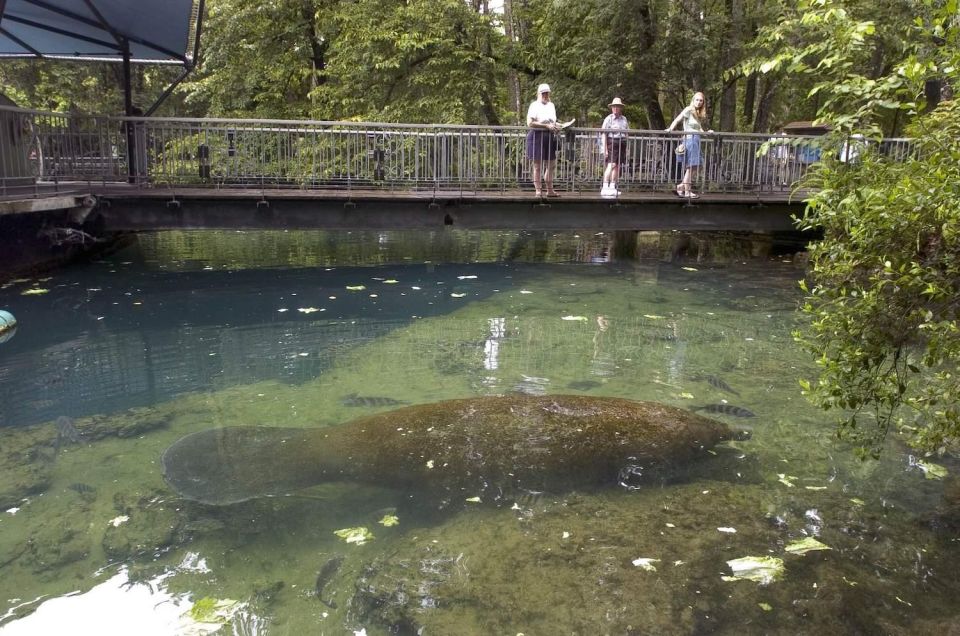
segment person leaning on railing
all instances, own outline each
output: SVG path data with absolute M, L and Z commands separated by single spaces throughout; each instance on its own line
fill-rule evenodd
M 527 115 L 527 125 L 530 129 L 526 138 L 526 157 L 533 162 L 533 179 L 536 197 L 542 197 L 541 174 L 546 186 L 548 198 L 560 196 L 554 189 L 553 182 L 557 151 L 557 140 L 554 133 L 560 130 L 554 105 L 550 100 L 550 86 L 544 83 L 539 85 L 537 92 L 537 99 L 530 104 Z
M 683 152 L 678 152 L 682 159 L 684 170 L 682 181 L 677 186 L 676 191 L 677 195 L 683 198 L 696 199 L 700 196 L 692 191 L 692 183 L 694 175 L 702 162 L 700 148 L 700 135 L 703 131 L 702 123 L 707 120 L 705 97 L 702 92 L 696 92 L 693 97 L 690 104 L 685 108 L 680 113 L 665 131 L 673 131 L 682 120 L 685 134 L 682 142 Z

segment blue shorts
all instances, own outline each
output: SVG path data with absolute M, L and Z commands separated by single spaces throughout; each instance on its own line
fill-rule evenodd
M 526 158 L 532 160 L 555 160 L 557 155 L 557 139 L 551 130 L 543 129 L 533 129 L 528 132 L 526 139 Z

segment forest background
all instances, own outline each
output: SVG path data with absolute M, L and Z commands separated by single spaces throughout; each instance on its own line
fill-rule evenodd
M 813 120 L 823 103 L 819 94 L 809 94 L 817 79 L 792 76 L 784 69 L 744 65 L 769 47 L 762 34 L 782 21 L 803 18 L 808 3 L 772 0 L 207 0 L 199 65 L 155 115 L 520 125 L 539 82 L 550 82 L 562 118 L 576 117 L 581 126 L 598 126 L 608 111 L 606 104 L 616 95 L 628 103 L 626 114 L 634 128 L 663 129 L 698 89 L 707 95 L 711 127 L 717 131 L 768 132 L 792 120 Z M 48 110 L 122 114 L 119 65 L 26 61 L 5 61 L 0 67 L 1 90 L 21 106 Z M 880 77 L 902 58 L 904 29 L 919 14 L 916 0 L 848 0 L 842 4 L 853 20 L 873 20 L 877 25 L 876 45 L 862 62 L 864 76 Z M 181 70 L 139 65 L 135 70 L 135 101 L 145 110 Z M 901 133 L 903 118 L 890 117 L 883 132 L 889 136 Z

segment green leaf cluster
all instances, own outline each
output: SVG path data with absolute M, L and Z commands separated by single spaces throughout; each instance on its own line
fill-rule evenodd
M 815 402 L 825 409 L 840 409 L 844 414 L 837 434 L 858 443 L 863 453 L 877 454 L 890 427 L 898 424 L 918 447 L 928 450 L 942 450 L 960 437 L 960 384 L 956 366 L 960 359 L 960 141 L 960 104 L 950 101 L 917 120 L 908 131 L 917 141 L 907 157 L 891 156 L 876 144 L 868 145 L 856 162 L 823 161 L 809 183 L 820 189 L 809 202 L 801 227 L 822 230 L 825 238 L 811 246 L 811 269 L 804 312 L 810 317 L 810 327 L 797 333 L 797 339 L 815 355 L 820 367 L 819 381 L 801 383 Z

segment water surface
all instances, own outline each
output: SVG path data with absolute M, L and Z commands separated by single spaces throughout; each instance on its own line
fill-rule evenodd
M 459 634 L 944 633 L 956 622 L 957 504 L 895 438 L 879 462 L 860 463 L 833 435 L 832 420 L 803 401 L 797 381 L 815 370 L 792 342 L 803 264 L 762 239 L 643 234 L 634 245 L 639 259 L 618 259 L 626 243 L 610 235 L 500 232 L 174 232 L 149 235 L 106 259 L 0 288 L 0 307 L 15 313 L 20 327 L 0 350 L 0 634 L 63 632 L 114 634 L 138 633 L 337 634 Z M 528 494 L 496 505 L 472 501 L 411 504 L 409 494 L 371 485 L 331 484 L 229 506 L 208 506 L 180 499 L 161 479 L 159 459 L 164 449 L 185 434 L 218 426 L 327 427 L 408 403 L 514 393 L 624 397 L 690 408 L 724 404 L 708 415 L 753 432 L 752 440 L 723 443 L 713 459 L 657 477 L 639 486 Z M 733 579 L 729 561 L 745 557 L 781 558 L 783 577 L 768 583 Z M 364 544 L 347 543 L 336 531 L 363 527 L 375 536 Z M 809 537 L 829 548 L 796 556 L 786 547 Z M 250 470 L 284 470 L 264 457 Z M 927 458 L 956 473 L 951 458 Z

